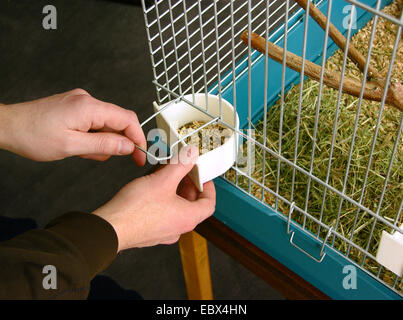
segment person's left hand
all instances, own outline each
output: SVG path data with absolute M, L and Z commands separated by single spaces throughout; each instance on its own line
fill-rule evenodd
M 133 154 L 134 161 L 139 165 L 144 165 L 146 158 L 144 153 L 133 145 L 136 144 L 146 150 L 146 140 L 136 115 L 133 111 L 122 108 L 110 103 L 103 102 L 92 97 L 85 91 L 81 89 L 76 89 L 68 92 L 29 102 L 0 107 L 5 115 L 3 130 L 0 130 L 0 135 L 7 136 L 0 140 L 0 147 L 25 157 L 38 161 L 47 161 L 58 160 L 72 156 L 77 156 L 102 161 L 106 160 L 112 155 L 126 155 Z
M 193 146 L 186 146 L 180 150 L 179 154 L 175 155 L 167 165 L 161 167 L 153 173 L 136 179 L 126 185 L 108 202 L 93 212 L 111 224 L 115 231 L 118 239 L 118 251 L 131 248 L 153 246 L 159 244 L 171 244 L 176 242 L 182 234 L 191 231 L 200 223 L 212 215 L 215 209 L 216 199 L 216 193 L 213 181 L 209 181 L 203 185 L 203 192 L 199 193 L 193 183 L 187 175 L 196 163 L 198 156 L 198 149 Z

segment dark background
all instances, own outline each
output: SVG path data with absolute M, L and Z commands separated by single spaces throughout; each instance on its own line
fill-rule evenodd
M 152 114 L 152 103 L 155 99 L 155 90 L 152 82 L 152 75 L 141 7 L 134 5 L 139 1 L 53 0 L 0 0 L 0 103 L 10 104 L 42 97 L 81 87 L 98 99 L 108 101 L 137 112 L 140 122 Z M 11 218 L 31 218 L 40 228 L 55 217 L 72 210 L 86 211 L 90 212 L 111 198 L 124 184 L 151 171 L 151 167 L 147 165 L 143 168 L 136 167 L 129 157 L 115 157 L 103 163 L 75 158 L 49 163 L 37 163 L 0 150 L 0 216 Z M 186 291 L 177 244 L 173 245 L 129 250 L 122 253 L 104 273 L 124 288 L 136 290 L 146 299 L 186 299 Z M 240 265 L 209 243 L 209 249 L 214 295 L 218 299 L 282 299 L 282 296 Z M 58 30 L 44 30 L 42 26 L 42 9 L 47 3 L 57 7 Z M 155 125 L 151 123 L 145 130 Z

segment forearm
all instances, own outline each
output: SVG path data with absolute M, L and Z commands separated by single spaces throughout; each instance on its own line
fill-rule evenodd
M 11 106 L 4 105 L 0 103 L 0 149 L 3 149 L 11 151 L 13 142 L 12 141 L 15 133 L 12 128 L 13 126 L 14 121 L 17 120 L 13 116 L 14 110 L 12 110 Z
M 53 220 L 45 229 L 29 231 L 10 240 L 0 243 L 0 299 L 85 299 L 89 291 L 90 282 L 94 276 L 108 266 L 116 256 L 117 248 L 117 239 L 113 228 L 105 221 L 94 215 L 81 213 L 70 213 Z M 54 277 L 52 281 L 45 279 L 49 272 L 44 266 L 54 266 Z M 50 288 L 45 284 L 52 284 Z
M 6 134 L 7 130 L 6 128 L 8 116 L 7 117 L 8 113 L 7 107 L 0 103 L 0 149 L 4 149 L 5 148 L 4 146 L 6 139 Z

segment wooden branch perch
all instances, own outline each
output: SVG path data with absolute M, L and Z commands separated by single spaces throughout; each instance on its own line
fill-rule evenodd
M 385 102 L 395 107 L 401 111 L 403 111 L 403 85 L 399 83 L 390 83 Z M 369 100 L 381 102 L 384 89 L 383 91 L 383 86 L 379 85 L 380 81 L 374 82 L 371 81 L 366 83 L 363 98 Z M 360 81 L 344 76 L 344 80 L 342 86 L 342 92 L 347 93 L 359 98 L 362 85 Z M 339 89 L 341 82 L 341 73 L 336 71 L 329 71 L 325 70 L 323 80 L 326 85 L 335 89 Z M 322 67 L 307 60 L 305 60 L 304 74 L 313 80 L 320 81 L 321 68 Z M 302 69 L 302 58 L 286 50 L 286 66 L 300 73 Z M 267 56 L 281 64 L 283 61 L 283 48 L 280 47 L 268 41 L 268 49 Z M 265 55 L 266 40 L 257 34 L 252 32 L 251 35 L 251 47 Z M 248 31 L 246 30 L 241 35 L 241 40 L 248 46 Z
M 366 59 L 350 42 L 347 54 L 350 59 L 355 62 L 360 70 L 364 72 L 365 67 L 366 63 Z M 329 35 L 334 42 L 338 45 L 338 47 L 345 51 L 346 45 L 347 40 L 339 30 L 329 21 Z M 309 14 L 319 25 L 323 30 L 326 30 L 327 17 L 311 2 L 309 4 Z M 368 67 L 368 74 L 370 78 L 381 79 L 380 75 L 376 69 L 370 65 Z M 306 10 L 308 0 L 295 0 L 302 9 Z

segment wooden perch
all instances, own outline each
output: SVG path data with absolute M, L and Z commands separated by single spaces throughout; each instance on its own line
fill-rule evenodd
M 347 54 L 350 59 L 355 62 L 360 70 L 364 72 L 365 67 L 366 63 L 366 59 L 350 42 Z M 339 30 L 329 21 L 329 35 L 334 42 L 338 45 L 338 47 L 345 51 L 347 40 Z M 309 14 L 319 25 L 323 30 L 326 30 L 327 17 L 311 2 L 309 4 Z M 368 74 L 370 78 L 381 79 L 377 69 L 368 64 Z M 298 5 L 305 10 L 307 6 L 307 0 L 294 0 Z
M 403 111 L 403 85 L 399 83 L 390 83 L 385 102 L 395 107 L 401 111 Z M 380 85 L 380 81 L 375 82 L 371 81 L 366 83 L 363 98 L 369 100 L 380 102 L 382 100 L 383 90 L 383 86 Z M 359 98 L 362 85 L 360 81 L 344 76 L 344 80 L 342 86 L 342 92 L 347 93 Z M 336 71 L 329 71 L 325 70 L 323 80 L 326 85 L 335 89 L 339 89 L 341 82 L 341 73 Z M 316 81 L 320 81 L 321 68 L 322 67 L 305 59 L 304 75 Z M 286 66 L 298 72 L 302 72 L 302 58 L 286 50 Z M 281 64 L 283 61 L 283 48 L 280 47 L 268 41 L 268 49 L 267 56 Z M 251 35 L 251 47 L 265 55 L 266 40 L 257 34 L 252 32 Z M 248 31 L 246 30 L 241 35 L 241 40 L 248 46 Z

